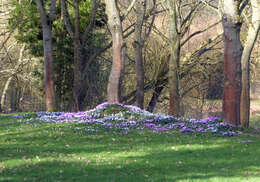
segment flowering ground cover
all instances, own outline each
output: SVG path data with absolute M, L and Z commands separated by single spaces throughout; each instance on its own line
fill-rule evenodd
M 149 129 L 155 132 L 164 132 L 168 133 L 174 131 L 184 132 L 191 133 L 209 133 L 216 134 L 224 136 L 236 136 L 242 133 L 242 128 L 234 127 L 231 125 L 221 122 L 220 118 L 214 117 L 209 117 L 201 120 L 181 118 L 175 118 L 171 116 L 167 116 L 155 114 L 146 111 L 134 106 L 128 105 L 118 104 L 104 103 L 99 105 L 95 108 L 89 111 L 83 112 L 72 113 L 62 112 L 45 112 L 35 113 L 35 118 L 30 115 L 28 119 L 27 115 L 29 114 L 21 115 L 16 115 L 12 117 L 21 119 L 18 121 L 30 124 L 37 124 L 35 120 L 39 122 L 58 123 L 70 123 L 75 122 L 85 124 L 86 128 L 86 131 L 97 131 L 99 128 L 101 126 L 108 129 L 113 129 L 120 130 L 126 134 L 132 130 L 138 130 Z
M 260 181 L 260 136 L 256 134 L 222 123 L 219 118 L 208 118 L 200 120 L 171 117 L 153 114 L 132 106 L 104 103 L 89 111 L 76 113 L 66 113 L 60 112 L 50 113 L 46 112 L 4 116 L 0 116 L 0 181 L 79 181 L 121 181 L 125 182 L 132 181 L 241 181 Z

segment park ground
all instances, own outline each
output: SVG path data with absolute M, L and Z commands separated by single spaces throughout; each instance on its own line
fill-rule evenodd
M 13 117 L 13 115 L 4 115 L 0 116 L 0 182 L 35 181 L 35 182 L 50 181 L 70 182 L 71 181 L 100 181 L 104 182 L 151 181 L 195 181 L 199 182 L 203 181 L 226 182 L 232 181 L 251 182 L 256 182 L 260 181 L 260 148 L 259 120 L 260 116 L 256 113 L 252 118 L 252 126 L 257 127 L 244 130 L 237 136 L 224 136 L 212 133 L 186 132 L 182 132 L 174 130 L 169 132 L 157 131 L 146 129 L 140 130 L 134 129 L 128 132 L 123 132 L 117 129 L 110 129 L 100 126 L 94 127 L 90 126 L 85 123 L 69 122 L 59 123 L 35 121 L 34 113 L 26 115 L 26 122 L 24 122 L 18 117 Z M 258 101 L 255 105 L 260 105 Z

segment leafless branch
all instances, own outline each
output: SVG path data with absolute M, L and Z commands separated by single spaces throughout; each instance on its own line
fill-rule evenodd
M 198 0 L 200 1 L 208 7 L 217 12 L 219 11 L 218 7 L 215 6 L 211 4 L 205 0 Z
M 51 3 L 50 9 L 49 12 L 49 17 L 52 22 L 55 18 L 55 14 L 56 4 L 56 0 L 52 0 Z
M 181 24 L 181 28 L 182 27 L 187 23 L 187 20 L 188 22 L 196 11 L 197 11 L 201 4 L 201 2 L 200 2 L 196 4 L 191 10 L 188 14 L 183 20 Z
M 7 41 L 8 41 L 17 27 L 22 21 L 21 22 L 22 18 L 20 18 L 17 22 L 11 29 L 8 36 L 7 37 L 2 43 L 0 49 L 1 50 L 2 50 Z
M 121 21 L 123 21 L 128 15 L 131 11 L 134 6 L 134 5 L 136 1 L 137 0 L 132 0 L 131 4 L 129 5 L 127 9 L 121 17 Z
M 61 3 L 61 7 L 62 15 L 64 19 L 65 26 L 68 32 L 72 39 L 74 36 L 74 32 L 70 18 L 68 11 L 66 2 L 64 1 L 66 0 L 62 0 L 60 1 Z
M 239 8 L 239 12 L 237 12 L 241 15 L 242 12 L 247 5 L 249 1 L 248 0 L 244 0 L 241 4 Z
M 93 28 L 93 26 L 95 22 L 96 13 L 97 9 L 97 0 L 92 0 L 91 3 L 91 11 L 88 25 L 86 26 L 85 31 L 83 34 L 82 41 L 83 39 L 83 42 L 86 40 L 87 36 L 89 33 Z
M 221 21 L 220 19 L 219 21 L 211 25 L 210 25 L 202 30 L 197 31 L 188 36 L 181 44 L 181 46 L 185 45 L 185 43 L 186 43 L 193 37 L 210 29 L 213 27 L 214 27 L 220 23 Z

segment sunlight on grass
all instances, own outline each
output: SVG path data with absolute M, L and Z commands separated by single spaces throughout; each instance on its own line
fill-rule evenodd
M 260 107 L 260 99 L 253 99 L 249 101 L 252 103 L 251 104 L 259 105 Z
M 38 182 L 57 181 L 68 182 L 75 181 L 79 182 L 84 181 L 120 182 L 145 181 L 185 181 L 183 182 L 195 181 L 199 182 L 203 181 L 212 182 L 227 181 L 256 182 L 260 180 L 260 157 L 260 136 L 247 133 L 238 136 L 226 137 L 209 133 L 183 133 L 179 131 L 165 132 L 159 131 L 154 131 L 146 128 L 141 130 L 134 129 L 126 133 L 118 129 L 109 129 L 101 126 L 73 123 L 47 123 L 35 121 L 26 122 L 22 123 L 12 117 L 0 117 L 0 181 L 33 181 Z M 118 112 L 116 106 L 114 110 L 109 110 L 109 114 Z M 134 117 L 138 117 L 137 113 Z M 129 115 L 126 117 L 133 117 Z
M 260 114 L 255 114 L 257 115 L 250 116 L 250 123 L 249 124 L 251 128 L 260 129 Z

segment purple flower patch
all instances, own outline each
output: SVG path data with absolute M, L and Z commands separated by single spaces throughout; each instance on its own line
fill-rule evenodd
M 179 131 L 184 133 L 185 132 L 189 132 L 193 133 L 195 131 L 193 129 L 186 127 L 184 127 Z
M 147 111 L 141 109 L 135 106 L 112 103 L 105 102 L 99 105 L 95 108 L 91 110 L 84 112 L 71 113 L 67 112 L 39 112 L 35 118 L 28 118 L 28 115 L 14 115 L 13 117 L 17 119 L 22 122 L 30 124 L 36 121 L 41 122 L 55 123 L 74 122 L 80 123 L 85 125 L 88 130 L 95 130 L 95 128 L 91 128 L 101 126 L 109 129 L 113 129 L 125 131 L 124 133 L 128 133 L 130 130 L 135 129 L 141 130 L 146 129 L 152 130 L 155 132 L 163 132 L 167 133 L 173 130 L 177 130 L 181 132 L 194 133 L 207 133 L 218 134 L 224 136 L 236 136 L 240 134 L 239 129 L 231 125 L 221 122 L 220 118 L 214 117 L 209 117 L 201 120 L 181 118 L 177 118 L 170 116 L 165 116 L 151 113 Z

